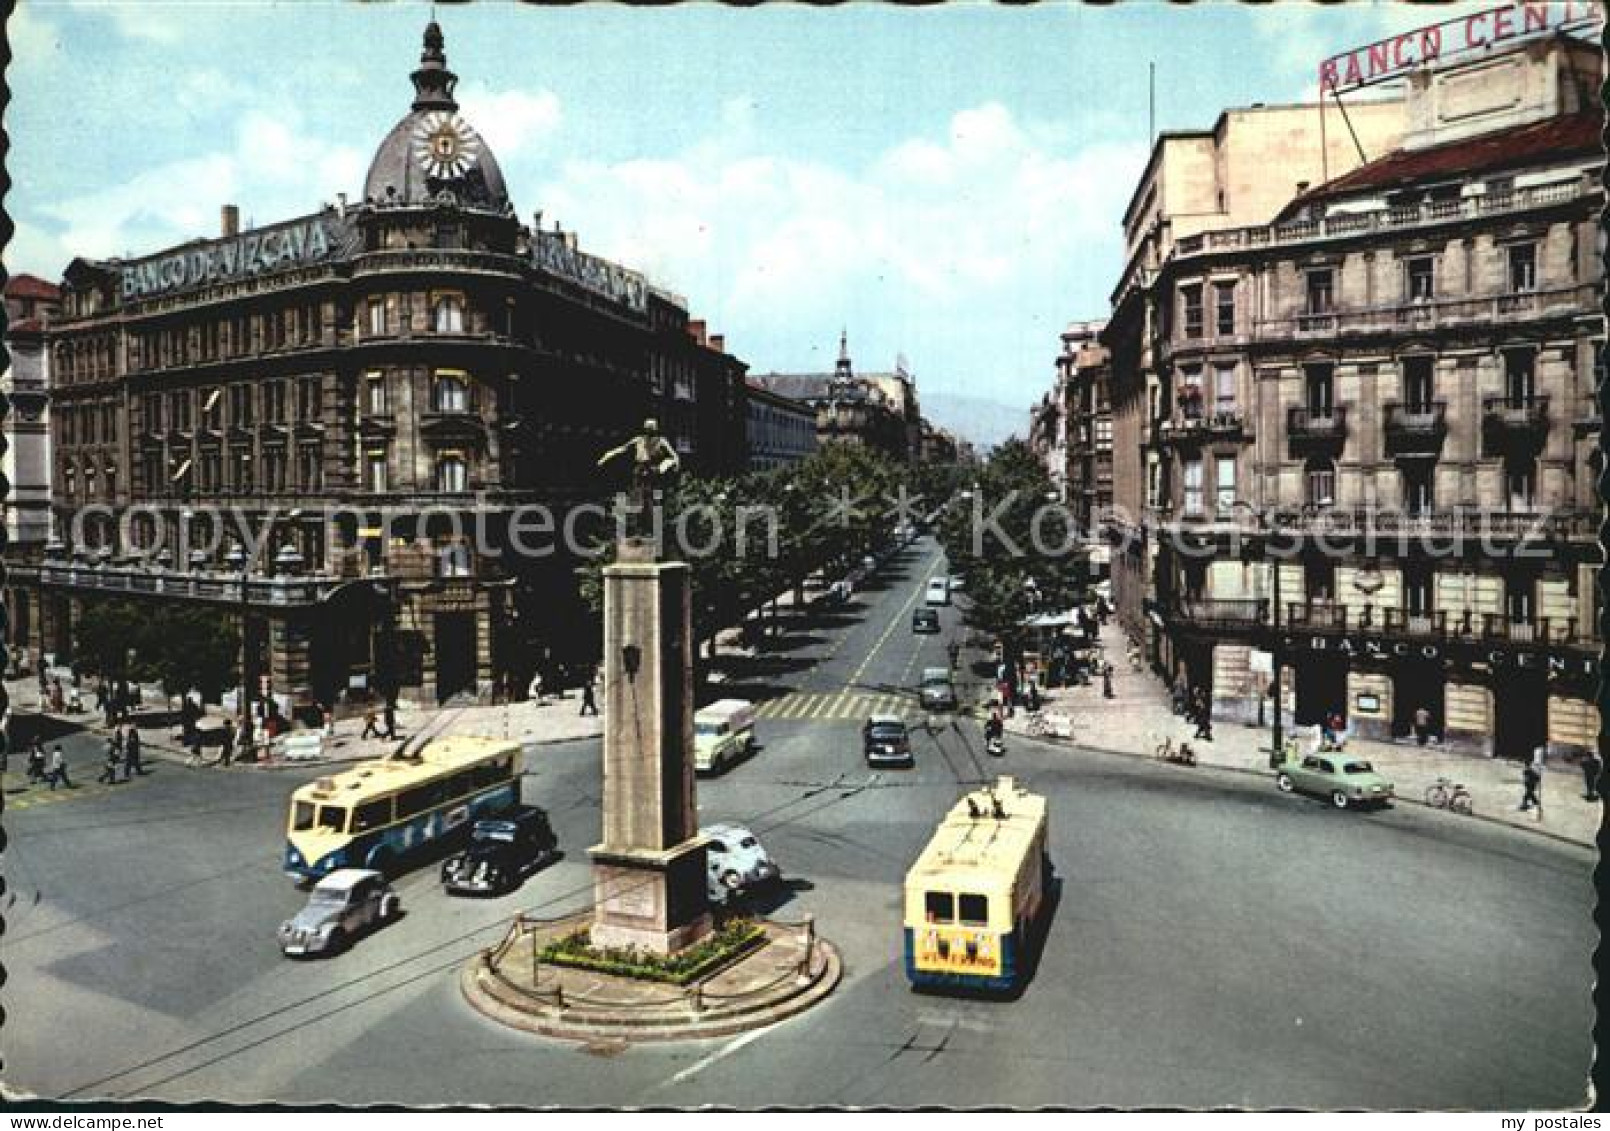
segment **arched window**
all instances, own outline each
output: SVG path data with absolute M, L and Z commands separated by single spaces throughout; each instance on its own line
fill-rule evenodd
M 464 329 L 464 313 L 462 297 L 455 295 L 440 295 L 435 298 L 432 309 L 432 320 L 434 331 L 442 333 L 462 333 Z
M 447 493 L 467 491 L 467 466 L 463 457 L 455 453 L 442 455 L 436 465 L 435 483 L 437 491 Z
M 455 373 L 443 373 L 437 375 L 434 382 L 432 399 L 434 411 L 448 413 L 464 413 L 470 411 L 469 394 L 467 383 L 463 375 Z
M 1305 502 L 1311 507 L 1326 508 L 1334 506 L 1336 486 L 1334 461 L 1320 457 L 1309 458 L 1305 466 Z

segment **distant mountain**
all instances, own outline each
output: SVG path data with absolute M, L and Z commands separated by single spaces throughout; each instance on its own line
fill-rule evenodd
M 986 449 L 1005 440 L 1015 433 L 1020 436 L 1026 435 L 1029 416 L 1027 407 L 1010 405 L 983 398 L 919 390 L 920 405 L 924 416 L 937 425 L 973 443 L 981 454 Z

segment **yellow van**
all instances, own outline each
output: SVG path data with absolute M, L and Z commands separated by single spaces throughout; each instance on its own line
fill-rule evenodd
M 700 709 L 694 715 L 694 765 L 696 772 L 705 773 L 719 772 L 748 753 L 753 745 L 754 705 L 748 701 L 737 699 L 724 699 Z

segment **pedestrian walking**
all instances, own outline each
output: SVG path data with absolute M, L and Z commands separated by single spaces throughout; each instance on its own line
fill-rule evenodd
M 1430 735 L 1430 726 L 1431 718 L 1429 710 L 1422 705 L 1415 710 L 1413 723 L 1414 731 L 1417 742 L 1421 747 L 1427 745 Z
M 1031 714 L 1040 711 L 1042 701 L 1037 683 L 1031 680 L 1028 684 L 1026 695 L 1026 708 Z
M 1198 688 L 1192 702 L 1192 717 L 1196 726 L 1194 738 L 1207 741 L 1213 741 L 1212 730 L 1211 705 L 1208 701 L 1205 690 Z
M 334 736 L 334 720 L 333 711 L 328 707 L 321 707 L 322 725 L 323 738 L 327 741 L 333 742 Z
M 55 790 L 59 784 L 69 789 L 76 788 L 70 780 L 64 752 L 59 742 L 52 748 L 46 777 L 51 791 Z
M 228 766 L 232 764 L 234 754 L 236 738 L 236 729 L 232 718 L 227 717 L 224 719 L 220 759 L 223 765 Z
M 396 736 L 396 710 L 394 701 L 388 699 L 384 705 L 383 718 L 385 731 L 382 737 L 388 741 L 394 740 Z
M 1535 807 L 1541 821 L 1543 804 L 1541 794 L 1541 786 L 1544 770 L 1544 748 L 1540 745 L 1534 752 L 1533 756 L 1523 770 L 1523 780 L 1524 791 L 1519 811 L 1525 812 Z
M 65 712 L 65 698 L 63 688 L 59 678 L 53 678 L 50 685 L 49 696 L 50 709 L 52 713 L 60 714 Z
M 94 709 L 97 713 L 101 711 L 105 696 L 105 687 L 104 678 L 98 676 L 93 686 L 91 692 L 94 697 Z
M 582 699 L 579 715 L 584 716 L 590 713 L 595 716 L 599 714 L 594 687 L 594 679 L 590 674 L 582 688 Z
M 380 737 L 380 732 L 378 724 L 378 712 L 371 706 L 365 710 L 365 724 L 360 737 L 360 741 L 375 737 Z
M 144 776 L 148 771 L 143 768 L 142 756 L 143 750 L 141 737 L 137 729 L 130 724 L 124 742 L 124 770 L 125 780 L 129 780 L 135 772 Z M 199 757 L 200 741 L 199 732 L 196 732 L 191 748 L 193 757 Z
M 1599 779 L 1603 769 L 1603 762 L 1596 751 L 1590 749 L 1583 756 L 1580 763 L 1580 767 L 1583 775 L 1585 792 L 1584 796 L 1587 801 L 1595 802 L 1599 800 L 1598 789 Z
M 534 675 L 528 688 L 528 697 L 540 704 L 544 702 L 545 681 L 542 673 L 539 669 Z
M 1172 690 L 1172 709 L 1174 714 L 1189 716 L 1190 702 L 1188 687 L 1182 671 L 1175 679 Z
M 29 749 L 27 759 L 27 780 L 29 784 L 41 783 L 46 779 L 46 766 L 47 760 L 45 751 L 39 739 L 35 737 Z
M 1108 662 L 1103 667 L 1103 696 L 1107 699 L 1112 699 L 1115 697 L 1113 687 L 1113 675 L 1114 671 L 1112 663 Z
M 102 773 L 97 779 L 97 783 L 116 784 L 118 771 L 120 763 L 120 754 L 115 745 L 109 740 Z

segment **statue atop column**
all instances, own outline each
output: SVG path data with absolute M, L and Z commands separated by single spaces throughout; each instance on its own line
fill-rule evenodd
M 597 461 L 597 466 L 604 467 L 623 455 L 631 459 L 631 485 L 625 500 L 633 509 L 628 521 L 628 537 L 648 536 L 651 529 L 650 517 L 655 501 L 655 491 L 669 481 L 671 475 L 681 469 L 680 459 L 675 449 L 660 433 L 656 419 L 650 418 L 644 421 L 641 433 L 603 454 Z

